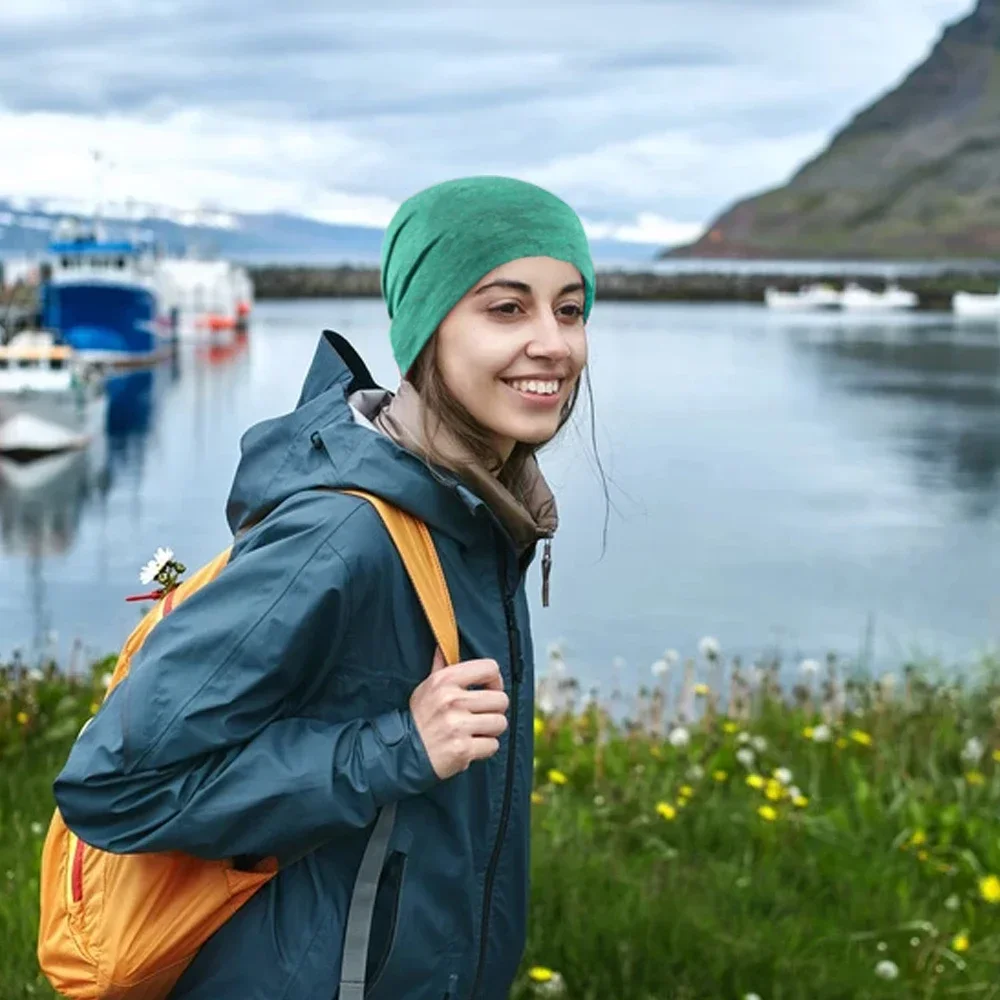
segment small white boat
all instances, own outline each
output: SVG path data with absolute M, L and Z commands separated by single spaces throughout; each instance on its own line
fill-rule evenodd
M 105 433 L 108 402 L 103 378 L 96 370 L 81 366 L 72 347 L 55 343 L 51 334 L 41 331 L 21 331 L 7 346 L 0 346 L 0 454 L 26 460 L 43 454 L 84 448 L 96 437 Z
M 784 292 L 772 287 L 765 288 L 765 302 L 768 308 L 791 310 L 831 310 L 839 307 L 842 293 L 832 286 L 820 283 L 805 286 L 794 292 Z
M 993 294 L 972 293 L 959 291 L 952 297 L 952 308 L 954 313 L 959 316 L 993 318 L 1000 318 L 1000 291 Z
M 841 305 L 844 310 L 853 311 L 886 311 L 915 309 L 920 302 L 916 293 L 903 289 L 894 283 L 887 284 L 883 291 L 875 291 L 862 286 L 854 281 L 846 285 L 841 297 Z

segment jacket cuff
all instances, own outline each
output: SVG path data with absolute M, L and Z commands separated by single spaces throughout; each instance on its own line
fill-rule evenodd
M 379 808 L 391 802 L 427 791 L 440 781 L 434 771 L 410 711 L 395 709 L 375 717 L 363 728 L 361 736 L 361 752 L 373 800 Z

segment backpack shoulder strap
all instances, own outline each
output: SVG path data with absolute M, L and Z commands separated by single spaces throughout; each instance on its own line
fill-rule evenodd
M 427 527 L 421 520 L 389 503 L 380 497 L 360 490 L 345 489 L 341 491 L 364 499 L 373 506 L 385 525 L 402 559 L 438 645 L 449 665 L 459 662 L 459 640 L 456 620 L 449 592 L 433 540 Z

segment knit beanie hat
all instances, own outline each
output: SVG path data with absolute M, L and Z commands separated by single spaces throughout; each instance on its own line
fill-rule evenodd
M 390 340 L 399 369 L 405 375 L 443 319 L 475 284 L 498 266 L 523 257 L 546 256 L 573 264 L 580 271 L 585 287 L 584 319 L 589 317 L 594 298 L 595 280 L 589 246 L 580 218 L 564 201 L 542 188 L 523 181 L 497 176 L 478 176 L 447 181 L 418 192 L 400 206 L 387 229 L 382 247 L 381 286 L 391 322 Z

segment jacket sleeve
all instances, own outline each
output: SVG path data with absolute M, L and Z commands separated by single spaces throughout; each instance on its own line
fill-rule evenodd
M 344 641 L 351 612 L 349 570 L 336 548 L 336 529 L 306 501 L 291 500 L 247 536 L 219 577 L 183 602 L 149 634 L 126 676 L 79 735 L 53 790 L 66 825 L 86 843 L 118 854 L 178 850 L 205 858 L 276 855 L 280 858 L 305 852 L 340 832 L 368 826 L 383 804 L 428 790 L 438 781 L 408 709 L 397 709 L 372 718 L 333 722 L 294 715 L 287 707 L 293 693 L 316 680 L 317 671 L 336 670 L 337 648 Z

